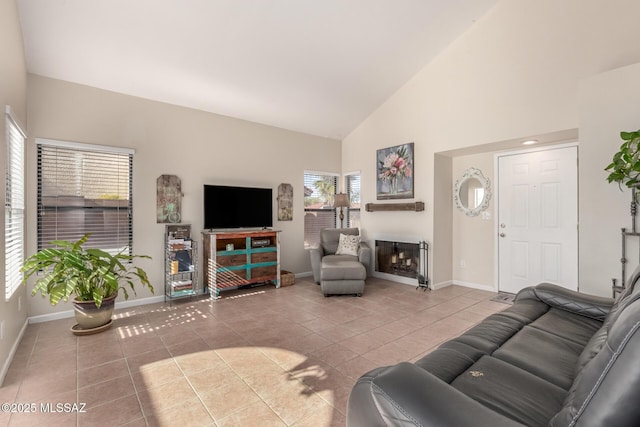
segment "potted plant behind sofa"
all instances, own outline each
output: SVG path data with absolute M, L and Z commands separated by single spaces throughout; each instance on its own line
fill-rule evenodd
M 610 172 L 607 178 L 608 183 L 617 182 L 621 190 L 623 185 L 635 192 L 640 186 L 640 130 L 633 132 L 621 132 L 620 135 L 623 141 L 619 151 L 614 154 L 612 162 L 604 170 Z
M 43 297 L 48 294 L 51 305 L 56 305 L 62 300 L 66 301 L 75 294 L 73 301 L 76 321 L 80 330 L 89 330 L 99 328 L 110 323 L 116 297 L 121 288 L 127 300 L 129 296 L 127 286 L 136 294 L 135 287 L 136 281 L 150 289 L 153 294 L 154 290 L 145 271 L 131 263 L 135 258 L 151 258 L 145 255 L 128 255 L 121 253 L 114 255 L 100 249 L 82 247 L 91 234 L 86 234 L 76 242 L 61 240 L 50 242 L 57 247 L 43 249 L 26 259 L 22 267 L 25 282 L 34 274 L 42 272 L 43 276 L 37 279 L 32 294 L 41 293 Z

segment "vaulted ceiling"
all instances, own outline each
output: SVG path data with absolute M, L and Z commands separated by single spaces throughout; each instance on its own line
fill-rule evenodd
M 24 40 L 27 69 L 31 73 L 316 135 L 342 139 L 409 79 L 486 13 L 498 0 L 17 0 Z

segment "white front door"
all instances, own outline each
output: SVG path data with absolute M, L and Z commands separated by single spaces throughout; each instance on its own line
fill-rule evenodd
M 516 293 L 523 288 L 542 282 L 554 283 L 572 290 L 578 290 L 578 226 L 577 147 L 567 147 L 498 157 L 498 247 L 499 291 Z

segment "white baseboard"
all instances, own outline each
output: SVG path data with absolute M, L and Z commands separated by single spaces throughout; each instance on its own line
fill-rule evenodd
M 498 292 L 494 287 L 490 285 L 478 284 L 476 283 L 457 280 L 448 280 L 446 281 L 440 282 L 431 286 L 431 289 L 436 290 L 444 288 L 452 285 L 456 285 L 474 289 L 482 290 L 492 292 Z
M 298 278 L 313 276 L 313 272 L 311 271 L 307 271 L 309 272 L 297 273 L 296 272 L 295 277 Z
M 498 292 L 494 287 L 495 286 L 457 280 L 447 280 L 436 284 L 432 283 L 429 287 L 433 290 L 441 289 L 453 285 L 457 285 L 475 289 L 483 290 L 493 292 Z M 372 277 L 379 278 L 407 285 L 412 286 L 418 286 L 417 279 L 400 276 L 381 272 L 372 271 Z M 308 272 L 296 273 L 294 277 L 299 278 L 313 276 L 313 272 L 309 271 Z
M 418 282 L 416 278 L 411 278 L 395 275 L 381 272 L 377 272 L 373 271 L 371 277 L 374 277 L 391 281 L 398 283 L 407 285 L 412 286 L 418 286 Z M 313 276 L 313 272 L 304 272 L 302 273 L 296 273 L 295 276 L 296 278 L 307 277 Z
M 446 287 L 450 286 L 454 284 L 451 280 L 447 280 L 447 281 L 440 282 L 436 284 L 432 284 L 431 289 L 435 290 L 442 289 Z
M 494 288 L 494 286 L 490 285 L 481 284 L 470 282 L 455 280 L 451 282 L 453 284 L 470 288 L 492 292 L 497 292 L 497 289 Z
M 18 347 L 23 337 L 28 325 L 28 319 L 26 319 L 9 353 L 7 358 L 4 363 L 0 372 L 0 387 L 3 383 L 9 368 L 12 362 Z
M 129 301 L 117 301 L 116 304 L 117 304 L 116 308 L 127 308 L 136 306 L 152 304 L 157 303 L 161 303 L 165 301 L 164 296 L 154 296 L 150 297 L 141 299 L 137 299 Z
M 29 324 L 41 323 L 44 322 L 69 318 L 74 316 L 73 310 L 68 310 L 66 311 L 53 313 L 41 315 L 31 316 L 27 319 Z
M 74 310 L 69 310 L 61 312 L 28 317 L 28 324 L 38 323 L 69 318 L 74 316 Z M 157 303 L 164 302 L 164 296 L 156 296 L 128 301 L 116 301 L 116 309 Z

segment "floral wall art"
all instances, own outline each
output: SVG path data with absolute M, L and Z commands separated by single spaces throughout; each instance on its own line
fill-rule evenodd
M 376 155 L 377 159 L 377 200 L 401 199 L 414 198 L 414 142 L 383 149 L 377 150 Z

